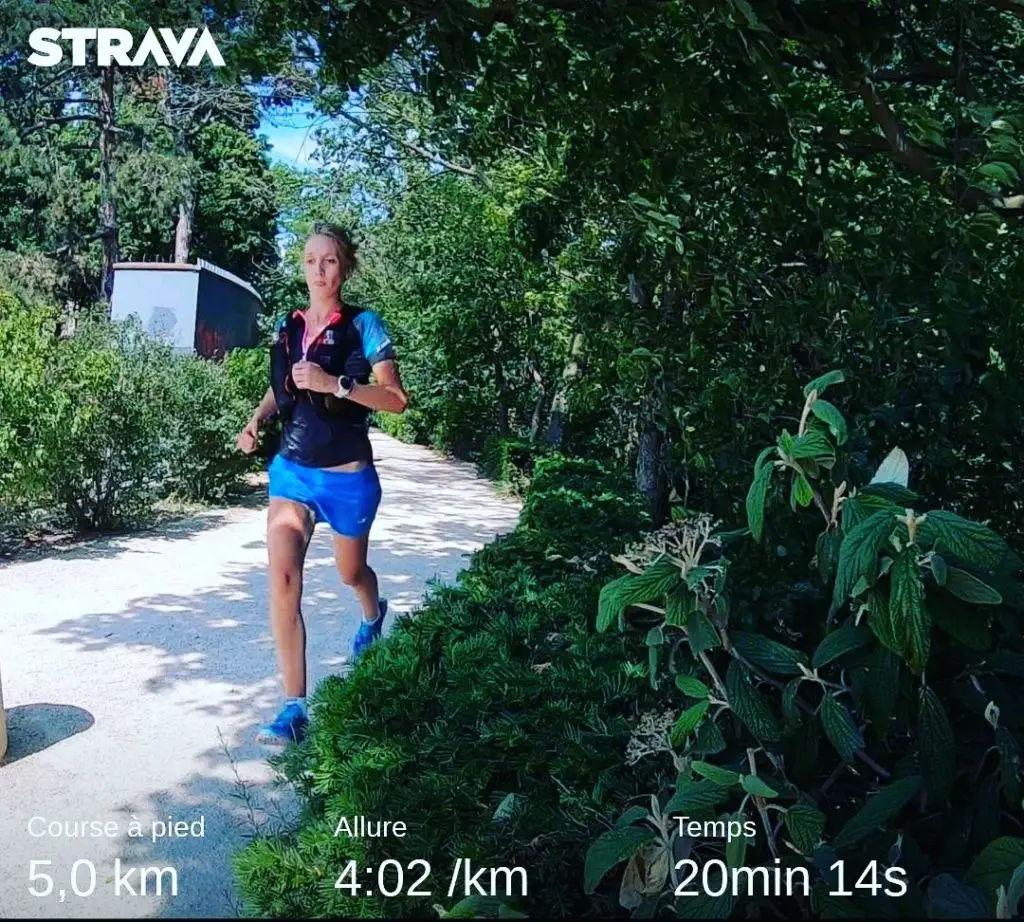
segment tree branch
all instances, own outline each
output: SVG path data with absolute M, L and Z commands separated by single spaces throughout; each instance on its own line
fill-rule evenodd
M 45 119 L 41 122 L 25 130 L 24 135 L 25 136 L 52 125 L 73 123 L 86 121 L 101 124 L 101 120 L 99 116 L 87 114 L 75 114 Z
M 436 163 L 453 172 L 479 180 L 481 177 L 475 169 L 463 167 L 446 160 L 438 154 L 396 135 L 384 127 L 371 125 L 341 109 L 336 113 L 358 127 L 371 133 L 375 131 L 385 134 L 390 139 L 416 154 L 429 162 Z
M 912 142 L 888 105 L 880 96 L 870 78 L 866 77 L 861 82 L 860 90 L 862 98 L 869 111 L 882 130 L 893 154 L 898 160 L 938 188 L 943 185 L 943 173 L 932 156 Z M 972 187 L 961 177 L 957 176 L 953 182 L 953 198 L 968 209 L 988 207 L 998 212 L 1016 213 L 1024 210 L 1024 195 L 1013 195 L 1005 197 L 994 196 L 980 189 Z

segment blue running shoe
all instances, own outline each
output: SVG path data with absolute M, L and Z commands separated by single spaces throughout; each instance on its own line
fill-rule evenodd
M 357 661 L 367 647 L 377 640 L 381 634 L 385 616 L 388 608 L 387 600 L 379 600 L 379 615 L 372 623 L 362 619 L 354 640 L 353 647 L 353 661 Z
M 291 701 L 281 711 L 272 723 L 260 729 L 257 735 L 257 742 L 268 745 L 284 746 L 291 742 L 301 742 L 305 736 L 308 725 L 308 718 L 304 715 L 301 706 Z

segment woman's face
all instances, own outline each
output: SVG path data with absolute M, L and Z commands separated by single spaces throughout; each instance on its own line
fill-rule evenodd
M 304 250 L 304 272 L 307 285 L 311 296 L 319 300 L 331 299 L 337 296 L 343 281 L 343 267 L 340 257 L 338 244 L 331 238 L 315 234 L 306 242 Z

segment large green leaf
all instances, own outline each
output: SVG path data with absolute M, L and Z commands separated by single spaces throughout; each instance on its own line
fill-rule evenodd
M 718 754 L 726 749 L 726 744 L 723 734 L 714 720 L 706 720 L 699 726 L 690 751 L 697 755 L 706 756 Z
M 818 398 L 811 406 L 812 413 L 827 425 L 835 438 L 837 445 L 842 445 L 847 441 L 848 433 L 846 421 L 839 410 L 832 403 Z
M 929 919 L 971 919 L 984 918 L 990 916 L 990 904 L 986 895 L 979 890 L 957 881 L 951 874 L 943 873 L 932 879 L 927 892 L 926 904 Z
M 696 609 L 696 598 L 693 592 L 685 585 L 681 584 L 666 596 L 666 607 L 665 623 L 670 626 L 684 628 L 689 618 Z
M 941 802 L 947 798 L 953 782 L 955 767 L 955 754 L 953 733 L 940 699 L 930 686 L 921 686 L 918 705 L 917 738 L 921 771 L 926 788 L 931 796 Z
M 902 646 L 906 660 L 915 674 L 921 674 L 929 659 L 931 618 L 924 606 L 924 592 L 917 560 L 918 548 L 914 545 L 907 545 L 899 553 L 892 568 L 889 611 L 893 634 L 897 642 Z
M 965 602 L 983 605 L 999 605 L 1003 602 L 1000 593 L 973 575 L 963 570 L 953 566 L 948 566 L 944 589 Z
M 764 798 L 773 798 L 779 796 L 777 792 L 769 786 L 760 778 L 755 773 L 742 776 L 741 785 L 744 791 L 753 796 L 758 796 Z
M 912 506 L 920 500 L 920 496 L 907 488 L 898 484 L 889 482 L 872 483 L 858 490 L 857 497 L 863 500 L 870 500 L 873 505 L 876 501 L 880 501 L 877 508 L 881 508 L 881 502 L 892 504 L 901 510 Z
M 840 548 L 831 610 L 836 611 L 846 602 L 859 578 L 863 576 L 872 584 L 877 575 L 878 557 L 896 526 L 896 521 L 893 511 L 888 509 L 875 512 L 845 535 Z
M 922 778 L 916 775 L 903 778 L 893 782 L 868 799 L 867 803 L 845 824 L 836 837 L 833 844 L 838 849 L 853 845 L 865 838 L 899 812 L 921 789 Z
M 624 826 L 608 830 L 596 839 L 587 851 L 584 870 L 584 891 L 589 894 L 594 893 L 601 880 L 613 867 L 632 856 L 641 847 L 654 840 L 654 830 L 648 826 Z
M 721 645 L 721 641 L 717 631 L 702 610 L 695 610 L 688 619 L 686 627 L 687 639 L 692 652 L 695 657 L 701 653 Z
M 822 725 L 828 738 L 843 760 L 848 763 L 853 761 L 855 751 L 864 747 L 864 741 L 859 729 L 846 707 L 830 694 L 826 694 L 822 700 L 819 713 Z
M 899 690 L 899 679 L 900 659 L 890 650 L 880 646 L 872 652 L 869 661 L 869 674 L 865 694 L 867 708 L 873 724 L 884 737 L 894 712 Z
M 739 868 L 744 866 L 748 844 L 753 844 L 753 837 L 748 841 L 747 837 L 743 835 L 730 836 L 726 845 L 725 857 L 727 868 Z M 742 828 L 747 818 L 745 813 L 739 812 L 726 815 L 726 822 L 738 822 Z
M 1008 884 L 1017 867 L 1024 861 L 1024 838 L 1006 837 L 996 839 L 988 844 L 975 858 L 970 867 L 965 878 L 965 882 L 978 888 L 993 897 L 997 889 Z
M 919 538 L 922 543 L 931 540 L 935 545 L 949 550 L 965 561 L 991 569 L 1000 569 L 1012 563 L 1020 567 L 1020 558 L 1010 550 L 1005 541 L 988 527 L 944 510 L 931 510 L 919 529 Z
M 795 460 L 811 459 L 816 460 L 834 460 L 835 452 L 827 437 L 823 432 L 816 429 L 810 429 L 800 436 L 793 439 L 790 448 L 789 454 Z
M 903 642 L 895 635 L 891 619 L 888 594 L 882 586 L 868 591 L 865 597 L 868 608 L 868 625 L 879 641 L 889 650 L 902 657 L 904 652 Z
M 816 542 L 816 560 L 822 583 L 827 585 L 830 581 L 837 558 L 841 539 L 837 531 L 829 527 L 819 535 Z
M 709 708 L 709 701 L 703 700 L 694 705 L 682 713 L 676 721 L 670 732 L 670 743 L 676 747 L 680 746 L 689 734 L 693 732 L 703 719 Z
M 755 474 L 746 498 L 746 508 L 748 524 L 752 536 L 757 543 L 761 540 L 763 532 L 767 496 L 774 470 L 773 465 L 765 464 Z
M 816 396 L 820 397 L 827 388 L 835 384 L 843 382 L 845 379 L 844 373 L 840 370 L 833 370 L 822 375 L 808 383 L 803 390 L 803 394 L 805 398 L 809 397 L 812 391 L 816 392 Z
M 989 628 L 989 618 L 984 610 L 972 610 L 969 606 L 949 596 L 936 592 L 928 601 L 928 610 L 936 626 L 968 648 L 980 652 L 987 651 L 991 646 L 991 636 Z
M 827 634 L 815 650 L 811 663 L 812 667 L 816 669 L 821 667 L 846 654 L 863 646 L 871 640 L 872 632 L 867 626 L 855 626 L 852 622 L 848 622 L 839 628 Z
M 678 567 L 663 555 L 640 574 L 627 574 L 604 585 L 600 593 L 597 626 L 598 631 L 604 631 L 614 623 L 631 604 L 661 600 L 679 584 L 681 577 Z
M 790 503 L 791 508 L 795 511 L 799 507 L 806 507 L 810 505 L 814 498 L 814 491 L 806 477 L 801 474 L 794 474 L 791 488 Z
M 754 685 L 749 672 L 740 662 L 733 660 L 729 667 L 726 678 L 726 683 L 730 706 L 735 714 L 757 739 L 763 742 L 777 742 L 780 738 L 780 729 L 778 723 L 767 702 Z
M 722 768 L 707 762 L 698 760 L 693 762 L 691 766 L 694 772 L 706 779 L 724 787 L 728 787 L 739 783 L 741 775 L 737 772 Z
M 683 780 L 678 783 L 675 791 L 663 811 L 666 815 L 679 813 L 684 815 L 688 815 L 697 811 L 713 807 L 729 799 L 730 793 L 728 788 L 711 781 L 702 779 L 698 781 L 691 781 Z
M 864 501 L 858 495 L 846 498 L 842 504 L 841 521 L 842 534 L 848 535 L 859 525 L 867 519 L 872 513 L 886 509 L 895 509 L 879 499 L 877 507 L 873 507 L 869 503 Z
M 784 820 L 786 829 L 794 846 L 801 855 L 810 856 L 820 840 L 825 824 L 825 816 L 818 810 L 809 804 L 797 803 L 787 809 L 784 815 Z
M 706 699 L 709 695 L 709 689 L 704 683 L 695 677 L 680 674 L 675 677 L 676 685 L 683 694 L 696 699 Z
M 803 653 L 771 639 L 759 633 L 735 631 L 729 635 L 734 647 L 745 659 L 767 671 L 780 675 L 793 676 L 803 674 L 798 664 L 808 665 L 807 658 Z

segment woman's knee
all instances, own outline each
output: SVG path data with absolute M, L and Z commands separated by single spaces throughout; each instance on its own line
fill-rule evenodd
M 362 583 L 367 575 L 368 567 L 365 561 L 346 561 L 338 563 L 338 568 L 340 576 L 344 584 L 348 586 L 356 586 Z
M 269 575 L 270 591 L 273 596 L 289 595 L 297 595 L 301 592 L 302 582 L 302 576 L 301 565 L 293 561 L 286 561 L 271 566 Z

